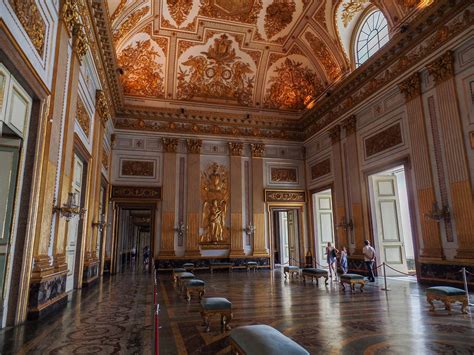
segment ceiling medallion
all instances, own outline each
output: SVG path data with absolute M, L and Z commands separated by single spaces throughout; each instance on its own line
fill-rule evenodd
M 254 84 L 254 72 L 248 63 L 241 60 L 232 46 L 232 41 L 224 34 L 219 37 L 215 38 L 213 43 L 206 52 L 201 52 L 203 55 L 195 56 L 191 55 L 188 59 L 181 63 L 180 69 L 178 75 L 178 84 L 177 88 L 178 98 L 187 100 L 199 97 L 231 100 L 243 105 L 250 105 L 252 102 L 252 96 Z M 183 69 L 183 67 L 188 67 L 188 69 Z

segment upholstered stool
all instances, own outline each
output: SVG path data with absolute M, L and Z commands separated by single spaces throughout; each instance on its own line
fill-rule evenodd
M 317 286 L 319 283 L 318 279 L 322 277 L 325 278 L 325 283 L 327 286 L 328 280 L 328 271 L 324 269 L 312 268 L 303 268 L 302 271 L 303 282 L 306 283 L 306 277 L 310 278 L 311 280 L 316 279 Z
M 195 266 L 194 263 L 184 263 L 182 267 L 186 270 L 184 271 L 193 271 Z
M 230 330 L 230 326 L 229 324 L 233 317 L 232 310 L 232 303 L 225 298 L 217 297 L 211 297 L 207 298 L 203 298 L 201 301 L 201 315 L 203 319 L 204 323 L 206 327 L 206 332 L 210 332 L 210 326 L 209 317 L 218 313 L 221 317 L 221 324 L 223 330 Z
M 236 328 L 231 331 L 229 338 L 233 353 L 242 354 L 274 354 L 297 355 L 309 355 L 309 352 L 297 343 L 269 325 L 250 325 Z
M 342 289 L 345 290 L 345 283 L 349 284 L 352 291 L 355 291 L 355 286 L 356 284 L 360 284 L 360 291 L 363 292 L 363 287 L 364 289 L 365 283 L 364 276 L 357 274 L 352 274 L 348 273 L 350 274 L 344 274 L 340 275 L 340 282 L 342 286 Z
M 185 272 L 187 271 L 183 268 L 175 268 L 172 273 L 174 282 L 178 281 L 177 280 L 177 274 L 184 272 Z
M 177 283 L 179 287 L 181 287 L 183 280 L 190 279 L 194 279 L 195 277 L 195 275 L 193 273 L 187 272 L 176 273 Z
M 183 280 L 183 287 L 186 297 L 186 298 L 189 302 L 191 299 L 191 295 L 193 292 L 198 294 L 199 299 L 201 299 L 205 292 L 205 283 L 203 280 L 197 279 L 187 279 Z
M 299 277 L 300 271 L 300 270 L 298 266 L 293 266 L 289 265 L 291 266 L 284 266 L 284 275 L 286 280 L 289 277 Z
M 450 314 L 451 312 L 451 304 L 458 302 L 462 303 L 461 310 L 462 313 L 468 313 L 467 310 L 468 301 L 464 290 L 458 288 L 445 286 L 437 286 L 435 287 L 431 287 L 426 290 L 427 301 L 431 306 L 431 310 L 434 311 L 435 309 L 433 302 L 434 300 L 438 300 L 444 303 L 446 311 L 447 309 Z
M 250 269 L 253 269 L 255 273 L 256 272 L 258 267 L 258 263 L 254 261 L 248 261 L 246 265 L 247 272 L 248 271 L 250 271 Z

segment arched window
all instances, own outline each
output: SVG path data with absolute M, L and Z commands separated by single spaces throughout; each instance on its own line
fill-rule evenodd
M 380 10 L 376 10 L 367 14 L 367 16 L 363 19 L 356 38 L 355 50 L 356 68 L 366 61 L 386 43 L 387 43 L 389 39 L 388 26 L 386 18 Z

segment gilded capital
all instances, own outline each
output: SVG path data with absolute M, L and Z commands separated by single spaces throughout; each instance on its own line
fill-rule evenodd
M 256 144 L 251 144 L 251 149 L 252 157 L 263 157 L 265 150 L 265 145 L 262 143 L 254 143 Z
M 67 29 L 70 34 L 72 35 L 73 29 L 75 25 L 80 23 L 80 18 L 79 5 L 77 1 L 78 0 L 64 0 L 62 10 L 62 18 L 65 23 Z
M 345 129 L 346 135 L 347 136 L 351 135 L 356 132 L 357 128 L 357 117 L 354 115 L 352 115 L 345 119 L 342 124 L 344 129 Z
M 111 117 L 107 101 L 105 95 L 105 93 L 101 90 L 96 90 L 96 110 L 100 117 L 102 121 L 103 125 L 105 125 L 110 118 Z
M 167 153 L 175 153 L 177 152 L 178 140 L 177 138 L 162 138 L 162 139 L 164 150 Z
M 436 84 L 439 84 L 448 79 L 452 78 L 454 75 L 454 57 L 453 52 L 449 50 L 442 55 L 438 58 L 426 66 L 429 72 L 429 73 L 433 78 Z
M 406 103 L 417 97 L 421 95 L 421 80 L 419 72 L 416 72 L 409 77 L 404 81 L 398 84 L 399 89 L 402 94 L 404 95 Z
M 329 135 L 331 139 L 332 144 L 336 144 L 336 143 L 340 142 L 341 138 L 341 127 L 340 125 L 336 125 L 329 130 Z
M 188 139 L 186 140 L 187 152 L 190 154 L 200 154 L 201 149 L 202 145 L 202 140 L 196 139 Z
M 73 30 L 73 49 L 75 50 L 81 60 L 86 54 L 88 49 L 88 44 L 86 35 L 84 30 L 84 26 L 82 24 L 78 23 L 74 25 Z
M 228 143 L 229 147 L 229 151 L 231 156 L 242 156 L 243 152 L 243 143 L 235 142 L 230 142 Z

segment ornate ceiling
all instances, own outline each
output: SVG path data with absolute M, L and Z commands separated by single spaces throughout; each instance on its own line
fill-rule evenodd
M 112 41 L 115 49 L 119 87 L 118 97 L 115 101 L 117 114 L 116 124 L 117 128 L 144 128 L 146 117 L 158 120 L 153 129 L 162 131 L 175 130 L 180 124 L 187 133 L 215 133 L 238 135 L 243 132 L 260 137 L 263 129 L 275 129 L 266 138 L 298 138 L 297 122 L 302 116 L 309 102 L 323 96 L 325 92 L 351 72 L 352 67 L 339 36 L 337 9 L 348 4 L 345 16 L 353 16 L 370 4 L 368 0 L 128 0 L 107 0 Z M 416 1 L 410 0 L 373 0 L 386 14 L 392 29 L 396 26 Z

